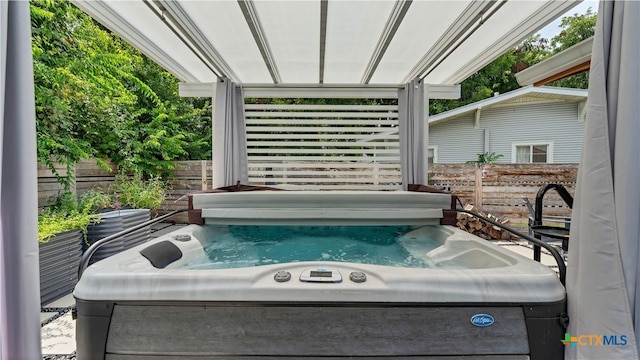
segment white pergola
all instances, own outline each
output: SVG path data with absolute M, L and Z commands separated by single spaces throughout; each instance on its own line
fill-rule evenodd
M 317 154 L 310 159 L 295 155 L 296 162 L 264 156 L 266 151 L 273 153 L 272 146 L 256 150 L 257 142 L 247 144 L 245 123 L 254 123 L 243 114 L 243 100 L 231 99 L 237 96 L 253 98 L 381 98 L 404 99 L 398 102 L 399 149 L 384 149 L 369 142 L 362 156 L 397 158 L 403 185 L 426 182 L 427 121 L 429 99 L 459 97 L 460 88 L 457 84 L 524 39 L 576 5 L 580 1 L 522 1 L 510 0 L 488 1 L 424 1 L 398 0 L 354 1 L 320 0 L 263 1 L 257 0 L 187 1 L 132 0 L 122 1 L 73 0 L 76 5 L 179 78 L 181 96 L 211 97 L 215 103 L 213 185 L 217 187 L 250 181 L 274 165 L 286 163 L 285 169 L 310 167 L 298 159 L 315 161 L 323 150 L 313 146 L 328 138 L 317 138 L 305 143 L 290 142 L 280 153 Z M 381 109 L 340 108 L 351 117 L 375 126 L 373 113 Z M 344 145 L 332 146 L 331 158 L 347 159 L 342 149 L 353 140 L 344 138 Z M 305 171 L 309 176 L 294 181 L 307 184 L 329 172 Z M 339 160 L 323 165 L 328 169 L 353 165 Z M 336 108 L 326 108 L 315 117 L 334 117 Z M 376 165 L 363 175 L 378 177 Z M 386 190 L 401 185 L 387 180 Z M 309 116 L 299 112 L 295 115 L 279 113 L 285 116 Z M 325 178 L 321 186 L 329 186 L 330 179 Z M 356 175 L 347 182 L 363 178 Z M 296 108 L 278 108 L 289 112 Z M 273 145 L 273 140 L 260 143 Z M 291 146 L 301 145 L 293 152 Z
M 183 81 L 184 95 L 198 95 L 207 90 L 207 84 L 224 77 L 244 86 L 247 98 L 284 88 L 322 88 L 340 91 L 354 87 L 361 91 L 405 84 L 415 78 L 423 79 L 425 84 L 450 85 L 458 83 L 580 2 L 551 0 L 446 1 L 392 0 L 360 1 L 316 0 L 266 1 L 254 0 L 190 1 L 139 0 L 117 1 L 73 0 L 76 5 Z M 263 90 L 259 94 L 251 91 Z

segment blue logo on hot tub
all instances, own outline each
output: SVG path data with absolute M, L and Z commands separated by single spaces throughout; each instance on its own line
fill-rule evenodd
M 473 325 L 481 327 L 491 326 L 494 322 L 494 318 L 490 315 L 486 314 L 477 314 L 473 316 L 472 316 L 470 320 Z

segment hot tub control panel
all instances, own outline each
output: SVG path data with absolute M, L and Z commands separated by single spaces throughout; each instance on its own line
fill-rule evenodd
M 356 283 L 361 283 L 365 282 L 367 278 L 365 273 L 363 272 L 357 271 L 353 271 L 355 272 L 351 272 L 349 277 L 351 281 L 355 282 Z
M 299 279 L 301 282 L 322 283 L 342 283 L 342 276 L 339 270 L 328 268 L 313 268 L 311 269 L 306 269 L 301 272 Z M 274 275 L 274 280 L 277 282 L 288 282 L 293 277 L 289 271 L 281 270 Z M 367 277 L 365 273 L 360 271 L 354 271 L 349 274 L 349 279 L 353 282 L 358 283 L 362 283 L 366 281 Z
M 291 274 L 287 271 L 278 271 L 274 276 L 274 280 L 277 282 L 286 282 L 290 280 L 291 278 Z
M 307 269 L 302 272 L 300 276 L 300 281 L 305 282 L 321 282 L 338 283 L 342 282 L 342 277 L 339 271 L 334 269 L 324 268 L 315 268 L 313 269 Z

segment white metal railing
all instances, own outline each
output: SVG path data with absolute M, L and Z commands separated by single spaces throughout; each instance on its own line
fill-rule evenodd
M 260 184 L 306 190 L 345 189 L 397 190 L 401 188 L 400 160 L 397 105 L 301 105 L 245 104 L 249 178 L 249 184 Z

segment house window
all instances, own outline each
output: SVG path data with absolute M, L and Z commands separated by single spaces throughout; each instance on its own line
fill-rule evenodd
M 437 163 L 437 146 L 429 146 L 428 149 L 428 153 L 427 157 L 428 163 L 429 164 Z
M 553 142 L 533 142 L 531 143 L 516 143 L 512 144 L 512 163 L 553 163 Z

